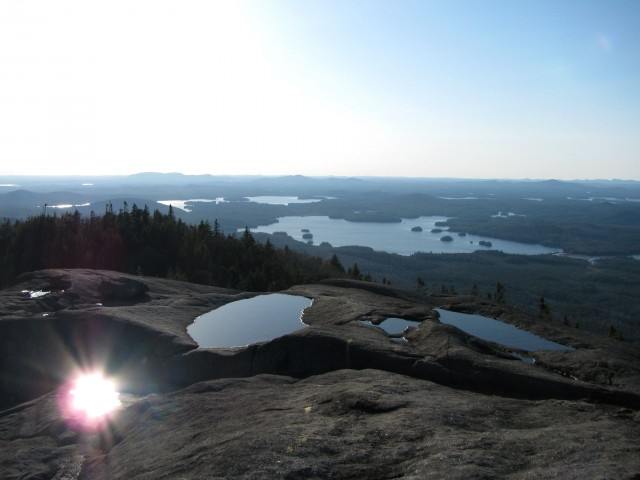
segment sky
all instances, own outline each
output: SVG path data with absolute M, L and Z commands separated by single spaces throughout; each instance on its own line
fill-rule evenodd
M 2 175 L 122 175 L 148 171 L 222 175 L 400 176 L 419 177 L 571 179 L 640 179 L 640 0 L 543 0 L 236 0 L 109 0 L 0 0 L 0 181 Z

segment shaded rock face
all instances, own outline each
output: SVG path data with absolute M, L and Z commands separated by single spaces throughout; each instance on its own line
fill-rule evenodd
M 103 271 L 53 270 L 24 275 L 16 286 L 0 292 L 0 386 L 4 411 L 0 415 L 0 477 L 5 478 L 507 478 L 633 478 L 640 473 L 640 353 L 628 345 L 592 335 L 543 324 L 505 306 L 472 297 L 425 296 L 376 284 L 341 280 L 292 288 L 287 292 L 314 299 L 302 318 L 309 327 L 267 342 L 231 349 L 199 349 L 185 329 L 201 313 L 253 294 Z M 67 376 L 78 369 L 98 366 L 113 375 L 121 389 L 123 405 L 101 429 L 84 430 L 64 420 L 59 405 Z M 521 363 L 502 346 L 483 341 L 438 322 L 434 307 L 490 315 L 577 348 L 567 352 L 532 352 L 536 365 Z M 402 339 L 389 336 L 382 329 L 361 324 L 364 318 L 376 324 L 390 316 L 415 321 Z M 33 299 L 22 290 L 51 292 Z
M 0 366 L 0 408 L 33 398 L 55 388 L 73 371 L 98 368 L 114 373 L 122 372 L 129 390 L 148 392 L 155 387 L 152 373 L 164 359 L 198 347 L 184 330 L 196 315 L 237 298 L 237 293 L 220 289 L 207 289 L 178 283 L 172 284 L 149 278 L 143 282 L 136 278 L 115 273 L 75 270 L 71 271 L 46 271 L 23 275 L 18 286 L 0 292 Z M 50 292 L 40 297 L 31 298 L 28 291 Z M 155 292 L 149 295 L 150 284 Z
M 100 283 L 99 291 L 103 299 L 107 301 L 120 300 L 127 300 L 138 299 L 148 291 L 148 287 L 143 282 L 129 278 L 124 278 L 111 279 L 105 279 Z

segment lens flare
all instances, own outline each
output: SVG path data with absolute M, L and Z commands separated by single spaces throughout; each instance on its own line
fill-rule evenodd
M 109 413 L 121 404 L 119 397 L 119 393 L 116 391 L 114 383 L 99 374 L 90 374 L 81 376 L 77 378 L 74 384 L 74 388 L 70 390 L 71 398 L 71 405 L 73 409 L 91 419 L 98 418 Z

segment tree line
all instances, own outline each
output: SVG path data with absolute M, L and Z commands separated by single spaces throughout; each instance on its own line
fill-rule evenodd
M 172 208 L 165 214 L 157 210 L 151 212 L 147 206 L 140 208 L 133 204 L 130 209 L 126 203 L 117 213 L 109 203 L 103 215 L 82 216 L 79 212 L 50 215 L 43 214 L 24 220 L 5 220 L 0 226 L 0 287 L 5 288 L 21 273 L 50 268 L 84 268 L 114 270 L 128 273 L 176 279 L 190 282 L 250 291 L 278 291 L 296 284 L 313 283 L 324 278 L 346 276 L 345 270 L 340 263 L 283 248 L 275 248 L 270 241 L 258 243 L 247 228 L 242 234 L 225 234 L 216 219 L 212 226 L 207 220 L 195 225 L 187 224 L 175 216 Z

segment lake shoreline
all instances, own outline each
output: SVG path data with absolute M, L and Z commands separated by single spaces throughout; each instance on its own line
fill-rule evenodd
M 263 233 L 272 234 L 283 232 L 295 240 L 311 244 L 327 243 L 334 247 L 353 246 L 363 246 L 378 251 L 408 256 L 417 253 L 472 253 L 476 251 L 492 250 L 501 251 L 505 253 L 530 255 L 563 253 L 561 249 L 510 241 L 497 238 L 475 235 L 464 232 L 453 232 L 443 225 L 450 217 L 438 216 L 422 216 L 414 218 L 401 218 L 399 222 L 376 222 L 354 221 L 344 218 L 335 218 L 328 216 L 279 216 L 276 223 L 250 228 L 253 233 Z M 303 236 L 305 232 L 311 233 L 313 240 Z

